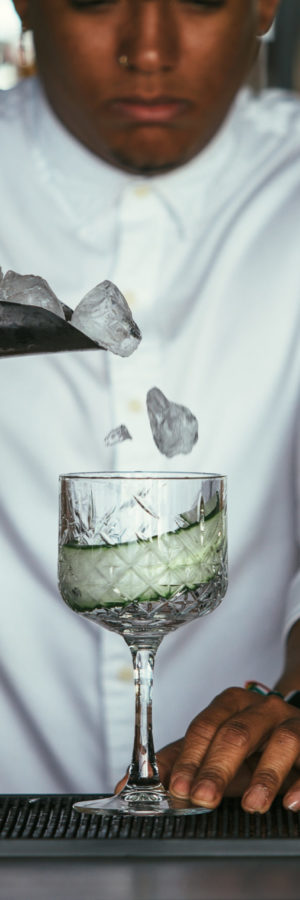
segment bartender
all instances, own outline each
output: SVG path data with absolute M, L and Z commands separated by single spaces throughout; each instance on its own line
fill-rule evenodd
M 154 724 L 156 745 L 169 745 L 160 757 L 162 774 L 176 796 L 189 796 L 199 805 L 216 806 L 226 790 L 241 793 L 244 809 L 265 812 L 277 792 L 283 790 L 285 807 L 300 809 L 300 713 L 297 707 L 300 687 L 299 456 L 299 291 L 300 113 L 299 101 L 269 91 L 257 98 L 242 88 L 277 8 L 277 0 L 98 0 L 15 0 L 24 28 L 34 32 L 39 75 L 0 95 L 0 261 L 3 269 L 43 275 L 61 300 L 74 308 L 83 295 L 102 279 L 112 279 L 125 294 L 144 337 L 136 354 L 125 360 L 98 351 L 1 360 L 0 436 L 1 620 L 0 643 L 0 788 L 2 792 L 90 792 L 111 790 L 124 771 L 129 758 L 133 711 L 129 650 L 119 637 L 73 615 L 60 599 L 57 587 L 57 479 L 63 471 L 177 469 L 226 472 L 229 480 L 230 585 L 225 600 L 217 612 L 168 636 L 158 654 Z M 146 393 L 153 385 L 194 412 L 199 422 L 199 440 L 188 457 L 165 461 L 152 441 L 145 406 Z M 106 448 L 104 435 L 125 420 L 133 441 Z

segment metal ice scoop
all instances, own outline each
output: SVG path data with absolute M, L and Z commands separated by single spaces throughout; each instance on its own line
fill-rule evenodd
M 73 350 L 96 349 L 106 349 L 121 356 L 131 355 L 137 347 L 141 339 L 141 334 L 132 317 L 130 309 L 125 299 L 117 287 L 109 281 L 104 281 L 91 290 L 80 302 L 74 311 L 60 301 L 56 296 L 45 279 L 32 275 L 21 275 L 9 270 L 4 277 L 0 267 L 0 356 L 9 356 Z
M 74 350 L 99 349 L 99 345 L 65 320 L 52 312 L 43 308 L 4 301 L 0 301 L 0 357 Z M 64 306 L 65 315 L 69 308 Z M 71 316 L 73 310 L 69 310 Z

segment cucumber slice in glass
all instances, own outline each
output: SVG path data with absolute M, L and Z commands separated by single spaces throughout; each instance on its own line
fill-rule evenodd
M 181 592 L 194 590 L 197 585 L 206 583 L 216 576 L 221 556 L 224 538 L 222 513 L 220 510 L 213 515 L 211 510 L 207 519 L 171 532 L 164 533 L 148 540 L 131 542 L 114 545 L 92 545 L 64 544 L 60 550 L 60 590 L 67 603 L 78 611 L 91 610 L 104 606 L 122 605 L 134 601 L 154 601 L 162 597 L 171 599 Z

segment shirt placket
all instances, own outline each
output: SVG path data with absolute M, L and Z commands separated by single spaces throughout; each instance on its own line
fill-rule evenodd
M 115 447 L 115 468 L 130 468 L 146 469 L 153 464 L 153 443 L 146 408 L 146 396 L 149 389 L 160 382 L 161 359 L 159 333 L 152 324 L 156 311 L 168 224 L 168 215 L 162 201 L 155 191 L 146 183 L 139 183 L 126 188 L 123 194 L 120 210 L 119 246 L 115 266 L 114 279 L 124 293 L 133 315 L 142 332 L 142 342 L 133 356 L 124 360 L 115 357 L 110 359 L 110 370 L 116 422 L 121 423 L 124 419 L 132 439 L 132 443 L 128 441 Z
M 131 308 L 133 316 L 143 332 L 143 323 L 155 303 L 158 280 L 163 248 L 162 244 L 164 227 L 161 201 L 147 185 L 139 184 L 126 187 L 121 200 L 119 214 L 119 237 L 113 274 L 113 280 L 124 294 Z M 132 357 L 124 359 L 109 354 L 110 381 L 114 420 L 114 428 L 125 423 L 132 438 L 114 446 L 114 470 L 126 470 L 159 468 L 158 455 L 151 433 L 146 408 L 146 394 L 150 388 L 160 382 L 160 358 L 159 339 L 146 330 L 139 347 Z M 109 779 L 112 785 L 119 779 L 129 761 L 133 737 L 133 721 L 134 709 L 132 669 L 128 648 L 123 640 L 117 640 L 108 632 L 103 629 L 102 638 L 101 669 L 106 727 Z M 154 239 L 153 221 L 158 222 Z

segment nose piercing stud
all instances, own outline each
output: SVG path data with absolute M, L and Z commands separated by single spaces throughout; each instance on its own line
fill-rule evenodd
M 128 67 L 129 64 L 128 57 L 127 55 L 122 55 L 118 57 L 118 61 L 120 65 L 124 67 Z

